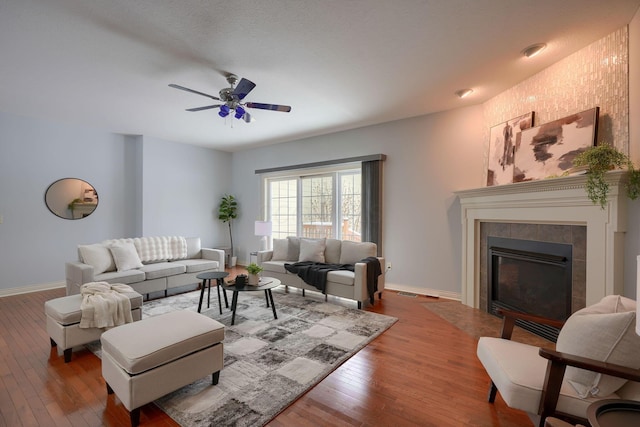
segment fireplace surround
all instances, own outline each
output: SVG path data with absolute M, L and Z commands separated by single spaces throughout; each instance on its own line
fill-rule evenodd
M 624 238 L 627 222 L 625 184 L 628 175 L 623 171 L 613 171 L 607 174 L 607 181 L 610 186 L 609 200 L 604 209 L 588 200 L 585 189 L 586 176 L 582 175 L 465 190 L 455 192 L 460 199 L 462 214 L 462 304 L 487 311 L 486 298 L 486 288 L 481 290 L 481 282 L 486 282 L 487 271 L 482 262 L 482 230 L 491 228 L 497 224 L 513 228 L 531 228 L 569 226 L 579 235 L 581 226 L 584 231 L 584 290 L 574 290 L 572 297 L 572 311 L 597 302 L 604 296 L 623 293 L 623 260 Z

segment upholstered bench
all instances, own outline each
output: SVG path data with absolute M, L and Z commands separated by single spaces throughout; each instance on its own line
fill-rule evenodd
M 224 325 L 199 313 L 183 310 L 147 318 L 109 330 L 101 335 L 102 351 L 102 373 L 107 385 L 107 392 L 117 396 L 130 413 L 131 425 L 137 427 L 140 417 L 140 407 L 207 375 L 212 373 L 212 384 L 217 384 L 223 364 L 223 351 Z
M 46 326 L 50 339 L 52 347 L 57 347 L 64 351 L 64 362 L 67 363 L 71 360 L 72 348 L 98 340 L 105 329 L 97 328 L 80 328 L 82 295 L 77 294 L 49 300 L 45 302 Z M 134 321 L 141 320 L 141 308 L 143 301 L 142 295 L 136 292 L 123 293 L 129 298 L 131 307 L 131 313 Z

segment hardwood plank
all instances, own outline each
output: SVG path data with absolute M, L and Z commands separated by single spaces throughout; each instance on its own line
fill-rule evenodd
M 485 401 L 489 379 L 475 355 L 477 340 L 420 305 L 430 299 L 425 297 L 409 298 L 387 290 L 384 297 L 364 309 L 400 318 L 395 325 L 355 355 L 286 409 L 267 425 L 275 427 L 338 426 L 490 426 L 511 427 L 532 425 L 525 413 L 508 408 L 499 396 L 493 405 Z M 129 413 L 114 395 L 107 395 L 99 358 L 87 350 L 74 351 L 71 363 L 66 364 L 56 350 L 50 347 L 45 325 L 44 301 L 64 295 L 64 289 L 57 289 L 0 298 L 0 426 L 40 425 L 71 426 L 120 426 L 129 424 Z M 177 426 L 174 421 L 152 403 L 144 406 L 141 412 L 141 426 Z M 229 270 L 231 277 L 245 271 L 240 266 Z M 347 301 L 345 305 L 355 307 L 354 303 Z M 331 297 L 331 302 L 341 301 Z

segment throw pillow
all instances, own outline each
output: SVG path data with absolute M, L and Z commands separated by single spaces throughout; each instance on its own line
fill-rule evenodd
M 299 260 L 300 245 L 300 237 L 289 236 L 287 237 L 288 245 L 288 254 L 286 260 L 295 262 Z
M 300 252 L 298 262 L 308 261 L 313 262 L 324 263 L 325 261 L 324 250 L 325 252 L 325 239 L 310 239 L 300 238 Z
M 354 264 L 359 261 L 370 256 L 377 256 L 377 244 L 370 242 L 361 242 L 343 241 L 341 250 L 340 263 L 343 264 Z
M 271 260 L 274 261 L 288 261 L 288 239 L 273 239 L 273 250 Z
M 109 248 L 101 244 L 93 244 L 91 245 L 79 245 L 78 250 L 80 255 L 81 261 L 92 266 L 94 269 L 94 276 L 109 271 L 114 271 L 116 267 Z
M 109 246 L 109 247 L 114 259 L 118 272 L 125 271 L 137 268 L 143 267 L 135 247 L 133 243 L 119 243 Z
M 634 331 L 636 314 L 635 301 L 616 295 L 612 295 L 604 298 L 598 303 L 578 311 L 569 318 L 561 330 L 556 345 L 557 351 L 564 352 L 597 360 L 621 365 L 640 370 L 640 339 Z M 568 367 L 566 371 L 565 377 L 581 398 L 595 396 L 604 397 L 616 391 L 626 383 L 625 379 L 598 374 L 591 371 Z

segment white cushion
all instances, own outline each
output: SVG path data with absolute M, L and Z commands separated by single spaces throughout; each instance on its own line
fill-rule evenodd
M 326 238 L 325 255 L 325 262 L 328 263 L 336 263 L 334 264 L 340 263 L 341 248 L 342 242 L 341 240 Z
M 341 250 L 340 261 L 341 264 L 353 264 L 365 258 L 377 255 L 377 244 L 370 242 L 363 242 L 343 241 Z
M 313 262 L 324 263 L 325 261 L 324 253 L 325 247 L 325 238 L 319 239 L 310 239 L 300 238 L 300 252 L 298 260 L 300 262 L 308 261 Z
M 91 265 L 94 269 L 94 275 L 100 274 L 109 271 L 114 271 L 116 268 L 113 258 L 109 249 L 107 246 L 100 244 L 93 244 L 91 245 L 79 245 L 78 248 L 82 262 Z
M 273 239 L 273 251 L 272 255 L 271 260 L 276 261 L 284 261 L 288 260 L 288 239 Z
M 510 407 L 522 410 L 532 414 L 537 414 L 548 361 L 540 356 L 538 347 L 499 338 L 489 337 L 481 337 L 478 342 L 477 355 L 488 374 L 498 389 L 504 401 Z M 600 398 L 590 398 L 584 399 L 579 397 L 573 387 L 565 379 L 562 384 L 557 406 L 558 411 L 578 416 L 585 418 L 588 406 Z M 611 399 L 620 398 L 615 393 L 605 397 Z
M 288 250 L 287 261 L 298 261 L 299 257 L 300 245 L 300 237 L 292 236 L 287 237 L 288 243 Z
M 598 303 L 578 311 L 569 318 L 561 330 L 558 338 L 556 347 L 558 351 L 621 365 L 635 369 L 640 369 L 640 338 L 635 333 L 636 306 L 633 300 L 616 295 L 611 295 L 604 298 Z M 601 397 L 606 396 L 616 391 L 626 383 L 625 379 L 598 374 L 590 371 L 568 367 L 565 376 L 567 380 L 581 397 L 597 396 Z
M 138 255 L 135 247 L 133 243 L 128 242 L 126 243 L 119 243 L 108 246 L 111 252 L 117 268 L 118 272 L 130 270 L 142 267 L 143 266 Z

